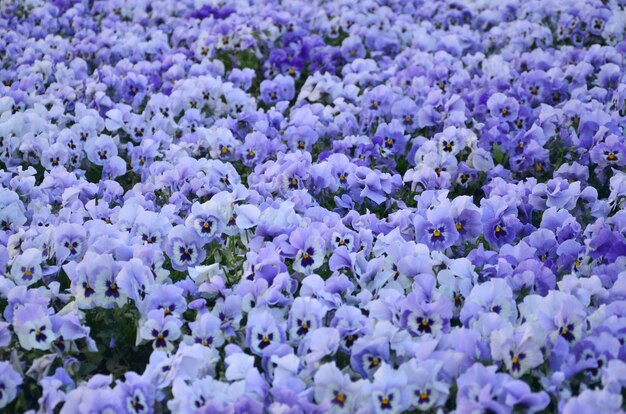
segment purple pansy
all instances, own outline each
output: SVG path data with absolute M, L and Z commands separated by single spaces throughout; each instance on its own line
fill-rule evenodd
M 190 230 L 184 226 L 180 225 L 175 227 L 169 232 L 166 245 L 166 251 L 171 261 L 173 268 L 177 270 L 185 270 L 189 267 L 195 266 L 201 263 L 207 255 L 199 237 Z
M 444 250 L 453 245 L 459 239 L 459 233 L 456 225 L 448 209 L 443 206 L 439 206 L 428 210 L 424 216 L 420 215 L 416 215 L 414 223 L 415 227 L 416 241 L 425 244 L 430 248 L 434 250 Z

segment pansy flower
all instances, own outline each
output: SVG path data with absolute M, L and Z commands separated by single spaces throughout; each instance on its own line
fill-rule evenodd
M 106 135 L 101 135 L 92 140 L 88 140 L 85 146 L 85 150 L 90 161 L 96 165 L 104 166 L 117 156 L 118 150 L 116 143 L 112 138 Z
M 388 124 L 383 123 L 379 125 L 373 138 L 372 141 L 378 148 L 379 152 L 384 156 L 403 154 L 408 140 L 404 133 L 405 129 L 399 121 L 395 120 Z
M 310 332 L 314 331 L 321 326 L 324 317 L 326 313 L 326 308 L 317 300 L 313 298 L 298 297 L 292 303 L 287 322 L 287 331 L 292 342 L 297 342 L 306 336 Z
M 126 295 L 121 290 L 117 280 L 120 265 L 113 258 L 111 254 L 104 254 L 102 255 L 89 255 L 90 260 L 87 265 L 89 274 L 95 279 L 95 283 L 93 287 L 94 291 L 94 303 L 99 306 L 106 308 L 111 308 L 115 306 L 120 307 L 126 303 L 127 299 Z M 88 287 L 84 286 L 85 294 Z
M 215 238 L 219 233 L 221 222 L 220 218 L 209 210 L 204 209 L 199 203 L 193 203 L 191 210 L 191 215 L 188 216 L 185 222 L 186 227 L 190 229 L 204 242 L 209 242 Z
M 32 285 L 41 279 L 42 275 L 42 270 L 41 266 L 42 258 L 42 254 L 40 250 L 36 248 L 29 248 L 16 258 L 11 267 L 11 276 L 16 284 L 25 285 Z
M 356 36 L 349 36 L 342 41 L 341 48 L 341 55 L 347 62 L 351 62 L 359 58 L 364 58 L 366 53 L 365 47 L 363 45 L 360 37 Z
M 497 246 L 501 246 L 506 243 L 511 243 L 516 239 L 518 231 L 520 227 L 520 222 L 516 215 L 517 212 L 501 197 L 494 196 L 481 201 L 481 205 L 484 236 L 487 241 Z
M 333 231 L 330 237 L 330 244 L 334 246 L 335 249 L 339 248 L 343 246 L 349 251 L 354 251 L 358 248 L 359 240 L 358 235 L 352 231 L 341 227 L 338 231 Z
M 183 271 L 190 267 L 199 265 L 205 259 L 206 252 L 198 236 L 184 226 L 178 225 L 172 229 L 168 235 L 166 246 L 166 252 L 171 261 L 173 269 Z
M 474 204 L 469 196 L 458 196 L 453 199 L 450 204 L 451 215 L 452 215 L 454 221 L 454 225 L 459 235 L 459 239 L 463 241 L 473 240 L 474 238 L 479 236 L 482 232 L 482 227 L 481 220 L 482 218 L 480 209 Z
M 366 334 L 368 333 L 367 324 L 367 318 L 362 313 L 360 309 L 356 307 L 347 305 L 343 305 L 337 309 L 333 318 L 331 321 L 331 326 L 335 327 L 339 330 L 341 337 L 341 343 L 340 345 L 345 352 L 350 352 L 355 342 Z
M 356 384 L 351 381 L 349 376 L 341 372 L 333 362 L 322 365 L 316 372 L 314 378 L 315 385 L 314 392 L 315 398 L 318 403 L 330 402 L 330 412 L 337 413 L 344 413 L 351 412 L 351 407 L 355 407 L 357 403 L 357 394 Z
M 600 143 L 599 143 L 591 148 L 590 153 L 591 160 L 602 167 L 622 167 L 626 165 L 626 146 L 624 140 L 613 134 L 611 134 Z
M 363 337 L 355 341 L 354 345 L 351 350 L 350 361 L 350 365 L 354 371 L 358 373 L 364 378 L 372 378 L 374 374 L 385 362 L 389 364 L 389 356 L 390 352 L 387 338 L 381 337 Z
M 438 336 L 442 330 L 447 330 L 449 322 L 452 316 L 452 308 L 448 298 L 439 294 L 435 288 L 436 279 L 432 276 L 423 274 L 416 276 L 412 291 L 402 303 L 401 324 L 413 336 L 431 335 Z
M 180 329 L 182 325 L 182 321 L 173 315 L 166 315 L 160 310 L 152 310 L 148 315 L 148 319 L 140 326 L 140 334 L 142 339 L 152 341 L 153 348 L 156 350 L 169 351 L 173 350 L 174 346 L 173 342 L 179 338 L 181 333 Z
M 191 330 L 191 335 L 184 338 L 188 342 L 201 344 L 203 346 L 219 348 L 224 344 L 224 336 L 221 330 L 221 325 L 222 323 L 220 319 L 209 312 L 199 315 L 195 322 L 191 322 L 189 326 Z
M 504 320 L 509 320 L 512 324 L 517 318 L 517 308 L 514 301 L 512 289 L 504 279 L 492 279 L 484 283 L 475 285 L 466 299 L 460 314 L 461 321 L 465 324 L 467 324 L 479 317 L 481 313 L 490 312 L 494 313 Z
M 20 200 L 16 198 L 15 201 L 8 202 L 7 194 L 16 194 L 7 190 L 6 190 L 1 193 L 4 200 L 0 200 L 0 227 L 3 232 L 12 231 L 17 231 L 19 227 L 26 223 L 27 219 L 24 213 L 25 210 Z
M 152 288 L 147 300 L 147 311 L 159 310 L 166 316 L 173 315 L 177 317 L 181 317 L 187 308 L 187 302 L 185 299 L 183 288 L 175 285 L 167 284 L 157 284 Z
M 289 242 L 295 252 L 295 256 L 293 266 L 294 270 L 305 274 L 309 274 L 323 265 L 326 252 L 324 240 L 315 229 L 306 229 L 298 228 L 292 232 L 289 238 Z
M 115 389 L 115 393 L 121 402 L 121 406 L 126 408 L 127 412 L 137 414 L 147 414 L 153 412 L 152 408 L 154 404 L 155 394 L 155 389 L 154 385 L 150 383 L 143 377 L 131 371 L 126 373 L 124 381 L 119 381 Z
M 576 357 L 577 361 L 576 366 L 572 368 L 574 372 L 578 372 L 582 370 L 589 381 L 596 382 L 600 380 L 602 371 L 607 365 L 608 361 L 617 359 L 621 343 L 608 332 L 600 332 L 596 335 L 590 336 L 584 339 L 573 347 L 571 357 Z
M 519 108 L 520 106 L 516 99 L 512 97 L 508 97 L 502 93 L 496 93 L 491 96 L 487 102 L 487 106 L 492 116 L 507 121 L 513 121 L 517 119 Z
M 238 148 L 239 156 L 245 166 L 252 167 L 256 165 L 256 164 L 265 160 L 271 149 L 271 144 L 268 138 L 263 134 L 259 132 L 253 132 L 245 136 L 243 145 Z
M 426 411 L 435 407 L 441 407 L 447 400 L 449 393 L 449 385 L 439 379 L 440 373 L 444 362 L 432 359 L 428 359 L 422 363 L 418 363 L 415 359 L 411 359 L 400 366 L 399 371 L 404 373 L 407 380 L 407 388 L 411 392 L 412 406 L 421 411 Z
M 407 389 L 407 378 L 403 371 L 395 370 L 387 363 L 382 363 L 381 369 L 377 370 L 373 377 L 373 382 L 370 389 L 370 401 L 373 412 L 378 414 L 392 412 L 401 412 L 409 407 L 409 400 Z
M 550 291 L 544 298 L 536 295 L 532 295 L 525 298 L 523 303 L 519 305 L 520 313 L 529 321 L 536 321 L 544 335 L 554 344 L 563 341 L 568 344 L 572 345 L 581 340 L 583 335 L 583 326 L 587 313 L 584 306 L 575 296 L 558 291 Z
M 267 311 L 260 311 L 255 313 L 250 314 L 246 328 L 246 342 L 251 351 L 255 354 L 262 355 L 265 349 L 271 345 L 284 343 L 286 339 L 284 323 L 276 321 L 275 317 Z
M 81 225 L 70 223 L 63 223 L 56 228 L 55 235 L 55 239 L 56 253 L 58 258 L 70 260 L 77 260 L 81 258 L 87 249 L 86 248 L 86 232 Z
M 599 86 L 604 88 L 608 90 L 615 90 L 619 84 L 621 79 L 623 75 L 622 71 L 618 65 L 614 63 L 607 63 L 598 68 L 600 69 L 597 76 L 597 82 Z
M 457 241 L 459 234 L 454 221 L 448 210 L 445 207 L 441 206 L 430 209 L 426 212 L 425 217 L 421 215 L 416 215 L 414 223 L 415 227 L 416 241 L 425 244 L 434 250 L 444 250 L 452 245 Z
M 541 338 L 533 337 L 532 330 L 529 326 L 522 326 L 514 328 L 511 326 L 497 330 L 492 333 L 490 346 L 493 359 L 497 361 L 503 361 L 507 369 L 514 377 L 518 378 L 540 365 L 543 361 L 543 355 L 540 348 L 542 345 Z
M 27 350 L 35 349 L 44 350 L 48 350 L 53 342 L 57 338 L 52 329 L 52 324 L 45 308 L 37 304 L 27 304 L 17 309 L 13 317 L 13 326 L 18 337 L 21 347 Z
M 116 278 L 119 287 L 124 294 L 136 303 L 138 307 L 143 303 L 150 292 L 155 282 L 153 274 L 149 266 L 144 265 L 140 259 L 136 258 L 132 258 L 132 259 L 123 264 Z

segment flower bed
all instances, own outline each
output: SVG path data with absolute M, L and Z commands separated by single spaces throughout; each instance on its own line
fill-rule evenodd
M 625 0 L 491 1 L 389 1 L 17 0 L 0 4 L 0 408 L 3 412 L 118 413 L 277 413 L 514 412 L 613 413 L 622 407 L 626 382 L 626 4 Z

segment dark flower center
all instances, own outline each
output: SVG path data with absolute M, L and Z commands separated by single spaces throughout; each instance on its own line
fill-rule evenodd
M 120 295 L 117 284 L 115 282 L 111 281 L 107 281 L 106 283 L 107 289 L 105 293 L 106 297 L 113 297 L 118 298 Z
M 417 320 L 418 328 L 418 332 L 423 333 L 432 333 L 432 329 L 431 327 L 433 323 L 433 322 L 430 318 L 417 317 L 416 322 Z
M 391 410 L 392 408 L 391 401 L 392 403 L 393 398 L 393 394 L 391 394 L 384 396 L 380 396 L 378 397 L 380 404 L 381 409 L 387 410 Z
M 313 247 L 309 247 L 309 248 L 305 250 L 302 256 L 301 262 L 302 266 L 307 267 L 313 265 L 314 261 L 313 257 L 315 252 Z
M 269 346 L 270 345 L 272 340 L 273 340 L 273 333 L 270 333 L 266 335 L 260 334 L 257 335 L 257 339 L 259 340 L 259 344 L 258 347 L 262 350 Z
M 83 284 L 84 294 L 87 299 L 89 297 L 96 292 L 94 290 L 88 282 L 83 282 Z
M 569 342 L 572 342 L 575 338 L 575 337 L 572 332 L 574 329 L 574 325 L 572 324 L 568 324 L 568 325 L 561 327 L 559 331 L 559 334 L 565 339 Z
M 430 402 L 430 398 L 431 392 L 430 390 L 423 390 L 421 391 L 415 391 L 415 394 L 419 397 L 418 399 L 418 403 L 423 404 Z
M 525 353 L 520 353 L 516 355 L 511 351 L 510 350 L 510 355 L 512 362 L 512 370 L 515 371 L 520 371 L 520 361 L 521 361 L 526 357 Z
M 331 403 L 333 403 L 343 408 L 345 404 L 346 400 L 346 396 L 345 394 L 335 390 L 333 391 L 334 397 Z
M 194 251 L 192 247 L 180 247 L 179 252 L 180 250 L 180 255 L 181 261 L 185 261 L 185 262 L 193 260 L 192 259 L 193 251 Z

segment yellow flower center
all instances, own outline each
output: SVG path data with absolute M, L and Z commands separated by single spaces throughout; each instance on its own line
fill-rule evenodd
M 458 231 L 462 230 L 463 228 L 462 224 L 460 223 L 456 223 L 456 225 L 455 226 Z
M 516 356 L 515 355 L 512 359 L 512 361 L 514 364 L 518 364 L 519 362 L 519 358 Z
M 438 229 L 434 231 L 433 234 L 434 237 L 440 237 L 441 235 L 441 233 Z

